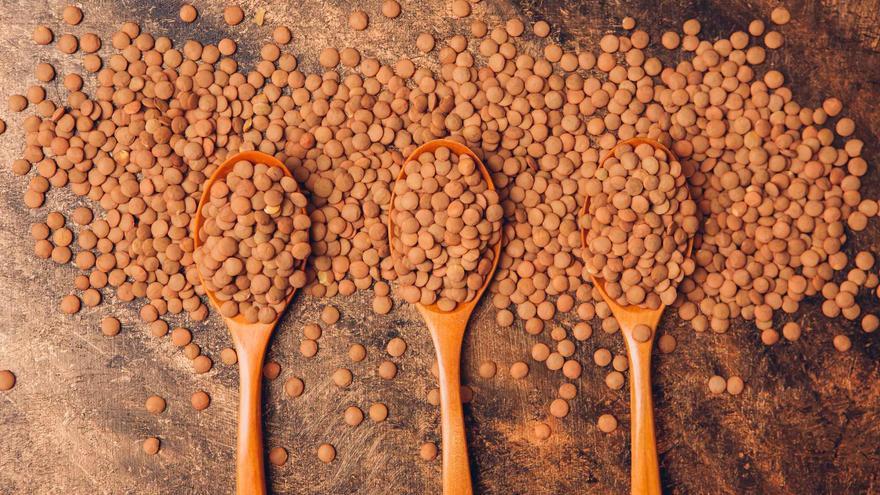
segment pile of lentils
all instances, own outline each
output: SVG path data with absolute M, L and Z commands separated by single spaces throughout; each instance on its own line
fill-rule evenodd
M 391 250 L 401 298 L 408 302 L 426 305 L 436 304 L 441 311 L 450 311 L 460 304 L 473 300 L 482 287 L 493 266 L 495 252 L 490 249 L 500 241 L 502 211 L 497 193 L 490 188 L 476 162 L 469 155 L 457 155 L 446 147 L 439 147 L 404 163 L 404 175 L 395 182 L 391 218 Z
M 621 306 L 637 306 L 653 309 L 674 303 L 677 297 L 677 286 L 685 276 L 694 272 L 694 262 L 686 257 L 688 244 L 698 228 L 697 206 L 689 197 L 680 163 L 667 155 L 666 151 L 646 143 L 634 146 L 627 144 L 617 146 L 588 183 L 588 211 L 581 217 L 582 227 L 586 229 L 585 262 L 589 273 L 605 280 L 605 293 Z
M 307 200 L 292 177 L 286 176 L 282 168 L 253 163 L 242 160 L 234 164 L 228 174 L 219 178 L 210 186 L 208 199 L 201 210 L 204 220 L 197 234 L 200 242 L 193 255 L 205 289 L 212 292 L 220 304 L 220 313 L 227 318 L 242 315 L 246 322 L 272 323 L 277 319 L 292 291 L 305 285 L 304 263 L 311 251 L 308 236 L 311 221 L 305 212 Z
M 20 123 L 26 135 L 24 153 L 10 167 L 28 182 L 22 201 L 43 218 L 31 227 L 36 256 L 79 268 L 73 291 L 60 301 L 67 314 L 100 304 L 106 294 L 141 304 L 140 315 L 157 338 L 170 332 L 166 319 L 185 312 L 193 322 L 209 316 L 194 263 L 193 220 L 207 177 L 233 152 L 258 149 L 282 161 L 303 189 L 309 221 L 310 255 L 302 284 L 315 297 L 345 296 L 372 288 L 376 313 L 392 311 L 389 282 L 398 281 L 398 267 L 390 254 L 387 227 L 393 183 L 414 148 L 435 138 L 451 138 L 471 148 L 487 165 L 498 199 L 503 247 L 490 291 L 499 327 L 520 327 L 533 336 L 550 335 L 553 347 L 538 341 L 530 357 L 566 377 L 548 411 L 557 418 L 567 415 L 582 371 L 573 343 L 592 336 L 591 321 L 598 316 L 603 331 L 614 334 L 619 327 L 590 281 L 581 245 L 578 212 L 595 181 L 604 182 L 599 160 L 620 141 L 639 136 L 657 140 L 675 152 L 693 200 L 700 223 L 693 245 L 693 270 L 686 264 L 673 307 L 697 331 L 725 332 L 738 316 L 754 322 L 767 346 L 780 340 L 773 315 L 795 313 L 806 298 L 821 295 L 823 314 L 860 320 L 866 333 L 880 327 L 876 315 L 862 315 L 855 294 L 878 286 L 874 255 L 862 251 L 851 261 L 843 249 L 849 233 L 861 231 L 878 212 L 878 202 L 860 195 L 860 178 L 868 171 L 853 120 L 842 115 L 844 105 L 832 96 L 815 109 L 796 103 L 781 71 L 765 66 L 767 51 L 781 48 L 784 37 L 759 19 L 717 41 L 701 38 L 701 22 L 691 18 L 659 39 L 672 64 L 661 63 L 647 33 L 630 16 L 595 46 L 575 49 L 552 42 L 552 26 L 541 20 L 530 26 L 515 18 L 494 26 L 471 17 L 471 3 L 455 0 L 450 13 L 470 31 L 437 40 L 432 33 L 414 33 L 414 48 L 433 69 L 405 57 L 385 63 L 353 47 L 327 47 L 318 54 L 318 71 L 304 69 L 287 47 L 292 33 L 285 26 L 275 26 L 252 71 L 242 70 L 234 58 L 238 44 L 227 37 L 212 45 L 190 40 L 176 45 L 169 37 L 142 32 L 138 23 L 127 22 L 107 41 L 92 33 L 57 35 L 47 26 L 34 27 L 33 41 L 81 58 L 84 75 L 96 84 L 87 94 L 82 74 L 58 74 L 48 62 L 35 67 L 36 84 L 7 99 L 11 112 L 32 111 Z M 623 387 L 627 358 L 599 348 L 592 356 L 597 367 L 612 366 L 605 383 L 614 390 Z M 52 188 L 67 188 L 88 204 L 66 213 L 45 211 L 43 205 Z M 175 328 L 171 339 L 191 356 L 197 373 L 212 367 L 186 328 Z M 348 20 L 354 31 L 370 29 L 369 13 L 358 9 Z M 68 93 L 62 101 L 49 100 L 43 85 L 59 80 Z M 250 14 L 231 4 L 222 17 L 232 27 Z M 792 341 L 802 336 L 799 324 L 790 321 L 781 326 L 781 336 Z M 392 19 L 402 15 L 397 1 L 384 0 L 380 13 Z M 531 365 L 521 360 L 510 365 L 511 377 L 525 379 Z M 68 27 L 79 24 L 83 12 L 68 6 L 62 15 Z M 787 25 L 791 16 L 781 6 L 770 15 L 774 25 Z M 195 7 L 184 5 L 180 13 L 184 23 L 201 20 Z M 314 355 L 318 348 L 313 332 L 301 344 L 303 355 Z M 602 431 L 614 431 L 618 422 L 606 413 L 596 422 Z M 659 351 L 672 352 L 677 344 L 671 335 L 658 338 Z M 303 383 L 292 377 L 284 387 L 291 396 L 302 394 Z M 107 316 L 104 334 L 118 335 L 121 322 Z M 848 336 L 840 334 L 833 344 L 842 353 L 851 347 Z M 495 362 L 480 364 L 480 377 L 495 376 Z M 542 421 L 535 426 L 536 438 L 548 438 L 550 427 Z M 321 445 L 321 458 L 333 461 L 333 446 Z M 221 353 L 223 363 L 235 364 L 234 350 Z M 573 326 L 561 321 L 571 312 L 581 321 Z M 253 20 L 262 26 L 265 12 L 259 10 Z M 845 270 L 847 280 L 837 283 L 834 275 Z M 431 404 L 438 401 L 436 389 L 427 394 Z

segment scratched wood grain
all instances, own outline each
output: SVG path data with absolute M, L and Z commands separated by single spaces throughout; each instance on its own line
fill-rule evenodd
M 58 299 L 69 291 L 76 269 L 35 259 L 27 230 L 51 209 L 69 210 L 78 200 L 60 190 L 50 194 L 47 206 L 34 213 L 20 205 L 26 181 L 12 175 L 7 166 L 22 150 L 21 116 L 0 109 L 9 129 L 0 139 L 0 364 L 18 374 L 15 390 L 0 394 L 0 494 L 208 494 L 231 493 L 236 395 L 236 370 L 219 364 L 207 375 L 193 375 L 189 360 L 166 339 L 153 339 L 137 321 L 136 307 L 113 300 L 70 318 L 57 313 Z M 879 492 L 880 432 L 880 366 L 876 335 L 864 335 L 853 322 L 821 318 L 817 301 L 809 301 L 795 318 L 806 327 L 802 340 L 764 349 L 753 326 L 739 323 L 725 335 L 696 334 L 669 315 L 661 325 L 680 342 L 675 354 L 657 357 L 654 374 L 662 476 L 667 494 L 855 494 Z M 318 356 L 308 360 L 297 353 L 303 324 L 316 321 L 324 301 L 299 295 L 277 330 L 269 356 L 283 365 L 281 378 L 265 386 L 266 445 L 287 447 L 291 460 L 269 472 L 275 494 L 410 494 L 439 492 L 439 464 L 418 459 L 420 443 L 438 440 L 438 412 L 424 397 L 435 384 L 429 370 L 433 357 L 428 335 L 412 308 L 397 306 L 389 316 L 375 316 L 369 309 L 369 293 L 331 302 L 341 308 L 342 321 L 324 331 Z M 475 400 L 466 410 L 474 477 L 480 494 L 625 493 L 628 489 L 628 393 L 605 388 L 604 373 L 587 363 L 569 418 L 548 421 L 546 408 L 562 378 L 534 365 L 527 380 L 514 381 L 506 370 L 514 360 L 527 360 L 530 345 L 550 338 L 527 336 L 520 326 L 503 332 L 493 324 L 493 311 L 484 305 L 475 314 L 464 350 L 465 379 L 475 390 Z M 5 0 L 0 11 L 0 96 L 21 92 L 33 81 L 33 65 L 49 60 L 62 71 L 79 70 L 79 60 L 30 42 L 32 27 L 45 22 L 59 33 L 96 31 L 106 39 L 123 20 L 137 20 L 145 30 L 181 41 L 193 37 L 213 43 L 228 35 L 240 42 L 239 58 L 247 68 L 274 25 L 284 23 L 294 30 L 293 49 L 307 69 L 316 67 L 316 53 L 326 45 L 356 46 L 389 62 L 404 54 L 423 64 L 413 45 L 418 32 L 465 33 L 468 23 L 449 19 L 447 1 L 402 0 L 403 14 L 394 22 L 380 16 L 378 0 L 363 1 L 372 25 L 365 33 L 347 29 L 347 14 L 354 4 L 338 0 L 292 2 L 241 0 L 250 17 L 258 6 L 268 10 L 265 28 L 248 22 L 231 30 L 220 22 L 223 0 L 196 0 L 200 21 L 190 26 L 177 21 L 177 0 L 82 1 L 86 16 L 80 27 L 61 27 L 59 0 Z M 795 82 L 798 101 L 813 106 L 831 94 L 840 97 L 857 123 L 869 157 L 876 163 L 880 126 L 880 1 L 788 1 L 794 20 L 784 28 L 785 48 L 769 54 L 769 63 Z M 755 15 L 767 20 L 775 0 L 688 0 L 567 2 L 558 0 L 492 0 L 475 5 L 475 13 L 494 23 L 513 15 L 550 21 L 556 38 L 569 45 L 591 47 L 627 13 L 654 37 L 691 16 L 699 17 L 707 34 L 719 36 L 744 27 Z M 214 316 L 207 323 L 191 325 L 196 341 L 216 362 L 230 338 Z M 394 381 L 381 380 L 376 371 L 388 339 L 399 334 L 410 344 Z M 365 409 L 378 400 L 389 405 L 390 417 L 385 423 L 346 427 L 341 412 L 351 404 Z M 740 397 L 708 397 L 705 381 L 714 374 L 743 376 L 748 386 Z M 619 336 L 607 336 L 596 327 L 593 338 L 578 345 L 577 356 L 586 364 L 599 346 L 623 353 Z M 847 250 L 878 249 L 876 221 L 865 232 L 850 237 Z M 97 324 L 111 309 L 123 322 L 123 332 L 115 338 L 102 337 Z M 352 368 L 355 384 L 341 392 L 331 384 L 329 375 L 340 365 Z M 611 435 L 600 434 L 594 426 L 599 413 L 613 412 L 622 426 Z M 298 399 L 285 398 L 281 385 L 288 376 L 302 377 L 307 391 Z M 143 402 L 153 392 L 167 398 L 168 410 L 157 418 L 144 411 Z M 330 466 L 319 463 L 314 452 L 321 441 L 335 444 L 339 456 Z M 485 358 L 499 361 L 500 374 L 492 380 L 481 380 L 474 370 Z M 196 413 L 189 404 L 190 395 L 201 388 L 212 394 L 211 408 Z M 369 355 L 363 363 L 349 364 L 344 352 L 355 341 L 366 345 Z M 150 434 L 162 438 L 162 451 L 155 457 L 144 456 L 139 443 Z M 853 339 L 853 350 L 842 355 L 832 351 L 831 338 L 842 331 Z M 542 443 L 531 435 L 533 422 L 547 420 L 555 434 Z M 880 196 L 877 173 L 872 166 L 862 189 L 868 197 Z M 869 311 L 878 311 L 877 298 L 868 294 L 858 300 Z M 57 96 L 60 82 L 49 84 L 49 94 Z

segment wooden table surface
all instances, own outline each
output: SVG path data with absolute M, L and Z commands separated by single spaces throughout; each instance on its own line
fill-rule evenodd
M 153 339 L 137 319 L 136 306 L 113 300 L 72 317 L 59 314 L 58 301 L 70 290 L 76 268 L 35 259 L 27 228 L 51 209 L 69 211 L 75 200 L 69 191 L 53 191 L 45 208 L 31 212 L 20 203 L 27 181 L 13 175 L 7 165 L 22 152 L 21 115 L 10 114 L 4 107 L 0 113 L 9 128 L 0 140 L 0 369 L 13 369 L 19 380 L 12 392 L 0 393 L 0 494 L 83 494 L 232 493 L 237 380 L 235 368 L 217 364 L 209 374 L 194 375 L 189 360 L 167 339 Z M 794 319 L 805 327 L 801 341 L 764 348 L 753 325 L 739 321 L 726 335 L 697 334 L 668 314 L 661 326 L 679 340 L 677 351 L 656 358 L 654 377 L 661 468 L 666 494 L 880 494 L 880 371 L 877 335 L 864 334 L 855 322 L 822 318 L 817 300 L 809 300 Z M 268 473 L 275 494 L 410 494 L 439 492 L 439 460 L 425 463 L 417 455 L 422 441 L 439 441 L 438 410 L 426 401 L 426 392 L 436 386 L 429 371 L 433 356 L 429 337 L 414 309 L 399 304 L 387 317 L 369 311 L 369 293 L 333 300 L 343 318 L 324 332 L 317 357 L 307 360 L 297 352 L 303 324 L 316 321 L 325 301 L 299 294 L 278 329 L 269 356 L 283 365 L 281 377 L 265 386 L 266 445 L 287 447 L 291 460 Z M 593 351 L 602 346 L 623 353 L 621 337 L 596 330 L 592 339 L 578 344 L 577 355 L 585 365 L 569 418 L 548 420 L 547 408 L 563 378 L 535 364 L 527 380 L 514 381 L 507 370 L 513 361 L 528 359 L 530 345 L 550 338 L 527 336 L 519 322 L 513 329 L 498 330 L 492 309 L 483 303 L 473 319 L 464 349 L 464 380 L 475 389 L 475 399 L 466 409 L 473 472 L 479 494 L 627 493 L 629 484 L 628 390 L 610 391 L 604 384 L 604 373 L 590 363 Z M 328 45 L 355 46 L 384 60 L 415 54 L 414 39 L 420 31 L 465 32 L 469 23 L 448 18 L 448 1 L 402 0 L 404 12 L 395 22 L 380 17 L 377 0 L 365 1 L 372 27 L 358 34 L 346 27 L 353 2 L 241 0 L 250 20 L 257 7 L 266 7 L 268 25 L 228 28 L 219 21 L 224 0 L 196 0 L 200 21 L 188 26 L 177 20 L 178 1 L 84 0 L 85 21 L 78 28 L 60 27 L 61 1 L 5 0 L 0 11 L 0 91 L 3 99 L 33 83 L 33 66 L 40 60 L 52 61 L 61 72 L 77 69 L 79 61 L 29 41 L 34 26 L 44 22 L 59 33 L 93 31 L 107 37 L 124 20 L 135 20 L 152 33 L 214 42 L 229 34 L 240 43 L 245 67 L 279 22 L 294 29 L 293 49 L 307 69 L 316 67 L 317 51 Z M 786 46 L 769 55 L 769 63 L 785 73 L 799 102 L 813 107 L 829 96 L 838 96 L 856 122 L 870 162 L 876 162 L 880 148 L 880 1 L 788 1 L 793 21 L 782 29 Z M 591 47 L 625 15 L 633 15 L 654 38 L 695 15 L 709 35 L 726 35 L 758 16 L 766 21 L 776 1 L 633 1 L 568 2 L 556 0 L 492 1 L 476 4 L 475 13 L 494 23 L 513 15 L 549 21 L 560 39 L 573 46 Z M 214 314 L 205 324 L 171 323 L 191 327 L 198 345 L 218 363 L 220 350 L 231 343 L 221 321 Z M 375 373 L 389 339 L 399 334 L 410 344 L 394 381 L 384 381 Z M 385 423 L 345 427 L 341 412 L 351 404 L 365 409 L 378 400 L 389 405 L 390 417 Z M 715 374 L 742 376 L 748 384 L 742 396 L 709 396 L 705 380 Z M 873 220 L 868 230 L 849 237 L 847 252 L 878 249 L 877 223 Z M 101 317 L 115 313 L 123 321 L 123 333 L 113 339 L 102 336 L 98 328 Z M 330 383 L 330 373 L 340 365 L 352 368 L 355 384 L 342 392 Z M 303 378 L 307 389 L 301 398 L 287 399 L 281 386 L 290 375 Z M 614 434 L 600 434 L 594 424 L 603 412 L 612 412 L 622 423 Z M 144 400 L 153 393 L 166 397 L 169 409 L 158 417 L 145 412 Z M 191 409 L 190 395 L 199 388 L 210 392 L 213 404 L 202 413 Z M 485 359 L 497 360 L 501 372 L 493 380 L 480 379 L 475 368 Z M 326 466 L 316 458 L 316 446 L 325 441 L 337 446 L 336 461 Z M 368 347 L 367 360 L 351 366 L 344 352 L 355 341 Z M 160 455 L 147 457 L 140 448 L 143 438 L 154 435 L 163 440 Z M 866 197 L 877 197 L 879 172 L 871 168 L 861 190 Z M 830 339 L 840 332 L 853 338 L 851 352 L 835 353 Z M 548 421 L 555 433 L 541 442 L 531 433 L 535 421 Z M 880 310 L 876 296 L 866 293 L 858 301 L 867 312 Z M 49 85 L 50 95 L 58 95 L 58 82 Z M 569 315 L 558 323 L 576 323 Z

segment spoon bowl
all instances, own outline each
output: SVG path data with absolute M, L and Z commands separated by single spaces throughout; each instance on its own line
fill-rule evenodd
M 617 321 L 624 339 L 630 365 L 631 419 L 631 494 L 636 495 L 661 495 L 661 490 L 653 412 L 650 371 L 652 349 L 657 327 L 666 306 L 662 304 L 656 310 L 633 305 L 622 306 L 606 292 L 604 279 L 591 274 L 592 281 Z M 646 144 L 665 152 L 670 160 L 677 160 L 676 156 L 664 145 L 654 140 L 645 138 L 632 138 L 618 143 L 602 159 L 599 166 L 603 167 L 608 158 L 612 156 L 617 148 L 624 145 L 636 146 Z M 644 325 L 651 329 L 650 337 L 644 343 L 634 339 L 633 330 L 637 325 Z M 689 258 L 692 251 L 694 238 L 690 237 L 684 257 Z M 588 228 L 581 228 L 582 245 L 586 247 Z M 581 216 L 588 212 L 590 197 L 587 197 L 581 210 Z
M 431 334 L 437 356 L 441 402 L 442 453 L 443 461 L 442 479 L 444 495 L 469 495 L 473 493 L 467 450 L 460 386 L 460 360 L 463 338 L 468 321 L 478 301 L 487 288 L 497 267 L 501 249 L 501 239 L 491 249 L 494 256 L 492 265 L 481 286 L 471 300 L 460 304 L 450 311 L 444 311 L 435 304 L 429 305 L 415 304 Z M 405 161 L 417 160 L 420 155 L 444 146 L 457 155 L 466 155 L 472 158 L 488 185 L 488 190 L 496 190 L 486 167 L 475 153 L 466 146 L 456 141 L 445 139 L 437 139 L 421 145 Z M 394 231 L 392 219 L 394 196 L 392 191 L 391 202 L 392 208 L 388 215 L 388 226 L 389 246 L 393 246 Z M 400 181 L 407 177 L 403 166 L 396 180 Z
M 284 311 L 279 311 L 275 320 L 269 323 L 248 323 L 242 314 L 223 318 L 231 335 L 238 358 L 240 388 L 236 464 L 236 494 L 241 495 L 264 495 L 266 491 L 261 412 L 261 382 L 263 362 L 271 335 Z M 216 181 L 225 178 L 237 163 L 242 160 L 279 168 L 289 177 L 294 177 L 284 164 L 272 156 L 257 151 L 245 151 L 231 156 L 214 171 L 203 190 L 194 221 L 194 247 L 198 248 L 202 244 L 199 233 L 204 222 L 203 208 L 210 199 L 210 190 Z M 205 289 L 208 299 L 219 313 L 221 302 L 213 291 Z M 285 309 L 293 297 L 297 288 L 292 288 L 284 302 Z M 199 276 L 202 286 L 206 286 L 199 271 Z M 300 264 L 300 269 L 305 268 L 305 260 Z

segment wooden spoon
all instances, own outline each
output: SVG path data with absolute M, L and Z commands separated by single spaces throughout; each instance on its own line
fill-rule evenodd
M 233 318 L 223 317 L 232 337 L 238 359 L 240 382 L 240 393 L 236 461 L 236 494 L 241 495 L 266 495 L 261 413 L 261 382 L 263 362 L 270 338 L 274 328 L 284 311 L 278 313 L 276 320 L 270 323 L 248 323 L 241 314 Z M 264 153 L 253 151 L 246 151 L 231 156 L 212 174 L 205 187 L 197 210 L 194 226 L 194 244 L 197 249 L 201 244 L 199 234 L 204 218 L 201 210 L 209 199 L 209 191 L 216 181 L 227 176 L 237 162 L 244 160 L 282 169 L 285 175 L 292 177 L 290 171 L 277 159 Z M 206 290 L 207 297 L 218 311 L 221 304 L 214 292 Z M 294 288 L 285 300 L 285 308 L 294 296 Z
M 636 495 L 661 495 L 661 489 L 654 423 L 650 373 L 651 355 L 655 335 L 665 304 L 654 310 L 635 306 L 621 306 L 606 293 L 604 279 L 591 275 L 593 283 L 610 309 L 618 323 L 624 339 L 630 364 L 631 420 L 631 494 Z M 667 147 L 656 141 L 644 138 L 633 138 L 618 143 L 600 162 L 600 167 L 604 166 L 605 161 L 613 154 L 618 146 L 648 144 L 665 152 L 670 160 L 678 160 Z M 651 336 L 647 342 L 639 342 L 633 338 L 633 329 L 639 324 L 648 326 L 651 330 Z M 685 256 L 690 257 L 694 238 L 690 238 Z M 586 246 L 586 238 L 588 229 L 584 228 L 581 232 L 582 245 Z M 589 205 L 588 196 L 581 211 L 582 215 L 586 213 Z
M 469 495 L 473 493 L 468 457 L 460 388 L 460 361 L 462 342 L 468 321 L 478 301 L 488 286 L 496 269 L 500 254 L 501 240 L 492 248 L 494 260 L 482 286 L 471 301 L 459 305 L 452 311 L 443 311 L 435 304 L 428 306 L 416 303 L 416 307 L 423 317 L 432 337 L 438 361 L 441 404 L 442 453 L 443 458 L 442 481 L 444 495 Z M 487 183 L 490 190 L 495 190 L 491 177 L 481 160 L 467 147 L 455 141 L 444 139 L 438 139 L 426 143 L 416 149 L 406 161 L 417 160 L 421 154 L 433 151 L 440 147 L 449 148 L 455 155 L 467 155 L 473 159 Z M 392 193 L 391 202 L 392 208 L 388 216 L 389 246 L 394 235 L 392 222 L 394 198 Z M 396 181 L 406 179 L 403 167 Z

